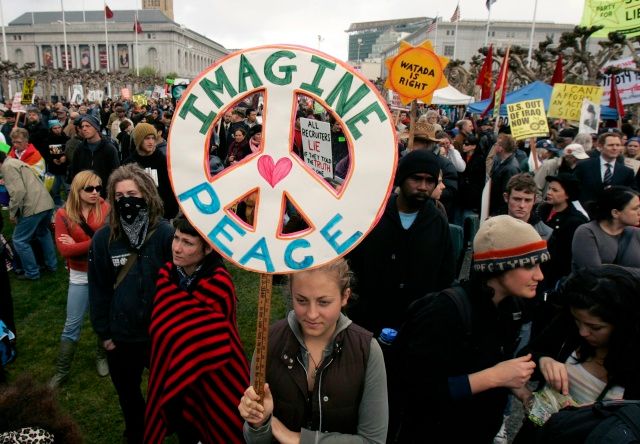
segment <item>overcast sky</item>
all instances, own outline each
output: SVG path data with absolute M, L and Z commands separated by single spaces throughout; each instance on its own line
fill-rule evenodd
M 459 0 L 426 0 L 415 2 L 400 2 L 396 0 L 206 0 L 174 0 L 174 20 L 218 42 L 227 48 L 240 48 L 279 43 L 298 44 L 319 49 L 341 59 L 346 59 L 348 38 L 345 31 L 352 22 L 373 21 L 422 16 L 432 17 L 438 15 L 448 22 Z M 537 21 L 578 24 L 582 15 L 584 0 L 538 0 Z M 535 0 L 498 0 L 492 7 L 491 20 L 513 20 L 532 22 Z M 1 0 L 5 24 L 26 12 L 60 10 L 61 0 Z M 484 0 L 460 0 L 462 19 L 487 20 L 487 11 Z M 98 10 L 103 8 L 103 0 L 64 0 L 64 10 Z M 134 9 L 141 6 L 141 0 L 108 0 L 107 5 L 114 10 Z M 323 40 L 318 44 L 318 35 Z

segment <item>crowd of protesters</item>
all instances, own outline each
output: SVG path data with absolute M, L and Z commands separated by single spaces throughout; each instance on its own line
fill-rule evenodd
M 15 253 L 11 263 L 15 277 L 27 283 L 62 268 L 54 252 L 57 246 L 68 274 L 67 313 L 50 387 L 56 389 L 74 374 L 71 366 L 87 310 L 98 339 L 96 358 L 98 375 L 111 377 L 124 416 L 124 439 L 130 443 L 158 443 L 175 433 L 181 443 L 244 442 L 506 442 L 505 425 L 516 398 L 529 408 L 550 391 L 579 405 L 602 399 L 638 399 L 640 364 L 640 197 L 640 139 L 631 123 L 582 135 L 566 122 L 552 121 L 550 136 L 533 141 L 515 141 L 506 122 L 468 116 L 454 122 L 443 108 L 421 109 L 413 124 L 407 112 L 394 112 L 399 159 L 393 191 L 376 226 L 348 256 L 320 268 L 291 275 L 286 286 L 291 311 L 270 328 L 265 387 L 257 391 L 249 385 L 255 376 L 237 332 L 235 287 L 221 257 L 180 212 L 169 178 L 166 141 L 175 106 L 168 100 L 151 100 L 143 106 L 124 100 L 80 105 L 42 103 L 19 114 L 6 109 L 0 130 L 11 150 L 0 154 L 0 173 L 7 192 L 5 203 L 14 229 L 11 242 L 1 242 L 3 254 Z M 209 177 L 253 159 L 264 147 L 260 93 L 224 112 L 209 132 Z M 297 113 L 291 123 L 291 154 L 304 158 L 300 118 L 322 120 L 330 124 L 334 177 L 326 180 L 338 190 L 349 177 L 350 149 L 343 125 L 334 116 L 299 96 Z M 0 321 L 16 334 L 8 275 L 0 261 Z M 310 228 L 293 203 L 286 200 L 282 224 L 285 234 Z M 255 223 L 256 195 L 245 196 L 232 211 L 249 226 Z M 527 415 L 517 441 L 533 443 L 542 427 Z M 144 368 L 150 369 L 146 402 L 141 385 Z M 0 436 L 17 431 L 0 428 Z

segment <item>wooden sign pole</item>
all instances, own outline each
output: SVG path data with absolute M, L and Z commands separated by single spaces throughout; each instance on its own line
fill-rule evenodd
M 266 381 L 266 375 L 267 353 L 270 316 L 272 289 L 272 275 L 268 274 L 260 274 L 260 280 L 256 332 L 254 368 L 254 389 L 260 398 L 260 403 L 262 403 L 264 398 L 264 385 Z
M 417 101 L 413 100 L 411 103 L 410 114 L 410 129 L 408 143 L 408 147 L 409 151 L 413 150 L 415 127 L 417 111 Z
M 537 151 L 536 144 L 537 140 L 535 137 L 531 137 L 529 142 L 530 150 L 532 156 L 534 161 L 534 172 L 538 170 L 540 166 L 539 164 L 539 160 L 537 155 Z

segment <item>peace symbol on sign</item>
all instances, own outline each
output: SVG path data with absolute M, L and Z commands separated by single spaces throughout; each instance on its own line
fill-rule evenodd
M 380 216 L 390 190 L 397 160 L 397 145 L 393 125 L 385 104 L 375 87 L 349 66 L 317 51 L 293 46 L 271 46 L 251 49 L 229 55 L 202 73 L 184 93 L 175 114 L 168 140 L 168 163 L 174 191 L 185 214 L 196 228 L 223 256 L 243 268 L 264 273 L 285 273 L 319 266 L 347 253 L 372 229 Z M 296 94 L 308 95 L 331 111 L 343 127 L 348 140 L 351 168 L 339 194 L 301 159 L 291 153 Z M 212 123 L 238 99 L 262 90 L 264 100 L 262 144 L 260 150 L 210 179 L 206 172 L 208 168 L 208 133 Z M 310 225 L 309 229 L 288 235 L 281 234 L 285 197 L 296 205 Z M 228 208 L 256 188 L 260 195 L 252 228 L 242 223 Z

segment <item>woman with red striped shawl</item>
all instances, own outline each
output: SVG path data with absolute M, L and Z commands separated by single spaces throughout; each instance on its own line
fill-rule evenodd
M 180 216 L 174 220 L 175 233 L 172 245 L 173 259 L 160 270 L 150 329 L 152 344 L 148 396 L 145 421 L 145 443 L 161 443 L 167 435 L 176 433 L 180 443 L 241 443 L 243 423 L 236 406 L 249 382 L 249 370 L 237 329 L 236 316 L 236 296 L 233 283 L 219 256 L 184 217 Z

